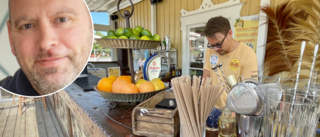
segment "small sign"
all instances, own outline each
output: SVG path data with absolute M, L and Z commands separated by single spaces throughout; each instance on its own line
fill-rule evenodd
M 238 41 L 240 41 L 251 47 L 255 52 L 257 48 L 258 33 L 259 23 L 259 15 L 251 15 L 253 16 L 248 16 L 237 18 L 234 23 L 234 39 Z
M 235 71 L 239 69 L 240 65 L 240 61 L 237 59 L 231 59 L 229 63 L 229 66 L 230 70 Z
M 147 74 L 145 79 L 150 80 L 154 79 L 155 78 L 159 78 L 161 70 L 161 56 L 156 54 L 154 55 L 149 58 L 148 59 L 145 64 L 146 64 L 144 68 L 144 73 L 147 72 L 146 74 Z
M 212 56 L 211 54 L 210 61 L 213 66 L 215 66 L 217 64 L 218 60 L 218 56 L 214 54 Z
M 108 70 L 108 74 L 109 78 L 110 76 L 114 76 L 119 77 L 120 75 L 120 67 L 109 67 Z

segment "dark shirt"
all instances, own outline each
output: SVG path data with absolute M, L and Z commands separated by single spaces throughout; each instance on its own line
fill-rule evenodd
M 4 79 L 0 81 L 0 86 L 7 90 L 20 95 L 31 96 L 39 96 L 39 94 L 32 86 L 22 70 L 20 69 L 14 74 L 13 78 L 12 76 L 9 76 Z

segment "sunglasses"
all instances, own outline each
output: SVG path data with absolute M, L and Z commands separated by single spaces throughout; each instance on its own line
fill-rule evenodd
M 210 45 L 209 42 L 207 46 L 207 47 L 213 49 L 215 48 L 213 47 L 221 48 L 224 41 L 228 33 L 227 33 L 221 43 L 221 44 Z

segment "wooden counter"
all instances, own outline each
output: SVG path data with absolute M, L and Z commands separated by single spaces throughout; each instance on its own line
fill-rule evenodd
M 94 91 L 85 92 L 79 87 L 75 84 L 71 84 L 70 86 L 53 97 L 54 103 L 53 101 L 55 111 L 60 122 L 66 130 L 70 137 L 75 136 L 80 137 L 82 136 L 87 137 L 92 136 L 97 137 L 116 136 L 114 137 L 127 136 L 132 136 L 131 123 L 131 115 L 133 107 L 118 107 L 111 109 L 108 107 L 110 103 L 100 96 L 100 94 Z M 113 119 L 116 121 L 120 122 L 120 125 L 112 120 Z
M 121 107 L 109 108 L 109 102 L 100 96 L 100 94 L 95 91 L 84 92 L 80 87 L 75 84 L 72 84 L 64 90 L 52 96 L 51 100 L 54 105 L 55 112 L 59 121 L 61 125 L 69 135 L 71 137 L 75 136 L 80 137 L 123 137 L 135 137 L 132 132 L 131 114 L 134 107 Z M 207 132 L 207 136 L 217 136 L 217 132 L 211 133 Z

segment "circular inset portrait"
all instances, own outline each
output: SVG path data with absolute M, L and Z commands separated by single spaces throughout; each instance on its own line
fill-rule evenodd
M 37 96 L 50 95 L 63 89 L 75 80 L 82 71 L 88 60 L 91 50 L 93 42 L 93 24 L 89 10 L 84 0 L 9 0 L 8 14 L 6 20 L 6 25 L 1 26 L 2 35 L 6 35 L 6 40 L 8 44 L 0 46 L 1 51 L 0 56 L 0 87 L 11 93 L 26 96 Z M 11 65 L 11 62 L 17 62 L 18 65 Z M 3 33 L 7 30 L 6 34 Z

